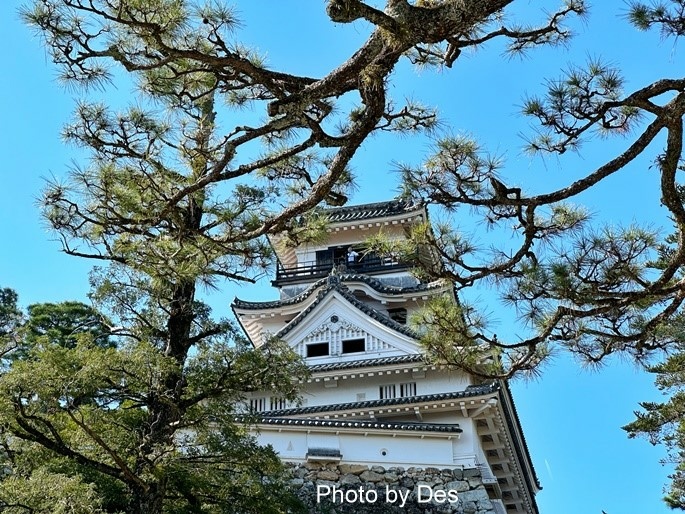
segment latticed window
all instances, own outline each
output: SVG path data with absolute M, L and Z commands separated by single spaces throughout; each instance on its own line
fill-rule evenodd
M 380 399 L 396 398 L 396 387 L 395 383 L 390 385 L 380 386 Z
M 380 386 L 380 399 L 384 399 L 408 397 L 415 396 L 417 391 L 415 382 L 407 382 L 409 383 L 392 384 Z
M 267 403 L 266 398 L 261 397 L 263 398 L 254 398 L 250 399 L 250 410 L 255 411 L 265 411 Z
M 416 395 L 416 382 L 410 382 L 408 383 L 403 383 L 399 384 L 400 397 L 408 397 Z
M 285 409 L 287 406 L 287 400 L 283 398 L 276 397 L 272 397 L 270 400 L 270 410 L 278 410 Z

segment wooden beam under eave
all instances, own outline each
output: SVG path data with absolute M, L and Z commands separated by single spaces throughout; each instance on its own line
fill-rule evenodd
M 466 406 L 465 402 L 460 402 L 459 405 L 463 416 L 466 418 L 470 417 L 468 412 L 468 408 Z
M 492 442 L 488 442 L 483 444 L 483 449 L 484 451 L 495 450 L 501 450 L 506 448 L 506 446 L 500 442 L 496 443 L 494 441 Z
M 493 398 L 492 398 L 479 407 L 471 413 L 471 418 L 475 418 L 485 411 L 489 409 L 497 404 L 497 400 Z

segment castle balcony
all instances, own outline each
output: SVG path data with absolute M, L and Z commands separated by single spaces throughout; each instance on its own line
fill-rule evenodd
M 392 257 L 381 257 L 371 254 L 367 254 L 353 262 L 349 262 L 346 256 L 329 259 L 321 259 L 299 262 L 293 266 L 284 266 L 278 261 L 276 273 L 276 278 L 272 284 L 276 286 L 303 281 L 317 280 L 330 274 L 334 267 L 343 272 L 374 275 L 408 270 L 412 265 L 406 262 L 400 262 Z

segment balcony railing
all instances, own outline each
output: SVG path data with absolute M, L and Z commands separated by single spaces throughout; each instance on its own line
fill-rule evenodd
M 322 278 L 330 274 L 335 265 L 342 272 L 350 273 L 369 274 L 402 270 L 410 266 L 406 263 L 402 263 L 391 257 L 382 257 L 366 255 L 353 262 L 349 262 L 346 258 L 342 258 L 324 262 L 310 261 L 305 261 L 291 267 L 284 267 L 278 262 L 275 283 L 283 283 Z

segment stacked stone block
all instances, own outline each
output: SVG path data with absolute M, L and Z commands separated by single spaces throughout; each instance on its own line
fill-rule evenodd
M 493 505 L 482 482 L 480 469 L 453 469 L 388 467 L 330 463 L 307 462 L 303 464 L 291 464 L 292 475 L 291 484 L 297 495 L 307 506 L 311 514 L 452 514 L 495 514 Z M 338 490 L 338 499 L 331 501 L 330 495 L 320 495 L 328 489 Z M 455 491 L 459 501 L 453 502 L 446 498 L 448 491 Z M 339 501 L 339 497 L 344 495 L 353 501 Z M 435 499 L 428 501 L 428 494 L 436 495 Z M 363 501 L 374 496 L 377 501 Z M 404 505 L 400 505 L 400 498 L 406 498 Z M 398 491 L 388 495 L 388 490 Z

